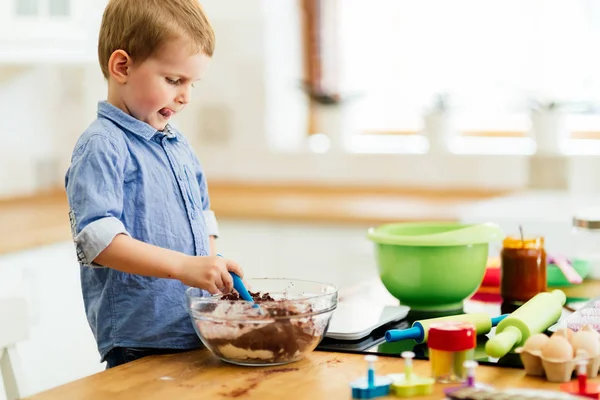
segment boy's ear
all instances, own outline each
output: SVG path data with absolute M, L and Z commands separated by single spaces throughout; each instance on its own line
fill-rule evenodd
M 115 50 L 111 55 L 108 62 L 108 70 L 110 75 L 113 79 L 119 83 L 123 84 L 127 82 L 129 75 L 130 70 L 129 70 L 132 65 L 132 61 L 130 56 L 126 52 L 122 50 Z

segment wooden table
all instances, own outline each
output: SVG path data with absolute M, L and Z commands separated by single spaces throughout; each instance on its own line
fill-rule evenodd
M 164 399 L 227 399 L 231 398 L 250 399 L 325 399 L 330 400 L 351 398 L 349 383 L 358 377 L 366 375 L 366 364 L 362 355 L 315 351 L 299 362 L 277 367 L 239 367 L 222 362 L 206 349 L 172 355 L 147 357 L 94 375 L 30 397 L 31 400 L 64 400 L 143 399 L 147 400 Z M 558 390 L 559 384 L 549 383 L 543 379 L 526 376 L 524 370 L 486 366 L 480 366 L 477 370 L 477 380 L 499 388 L 512 387 L 540 388 L 548 390 Z M 600 281 L 586 281 L 582 285 L 563 289 L 569 298 L 600 296 Z M 376 367 L 376 374 L 402 373 L 404 365 L 402 359 L 394 357 L 379 357 Z M 426 376 L 430 374 L 430 364 L 426 361 L 414 360 L 414 372 Z M 420 399 L 441 399 L 446 385 L 436 385 L 433 395 Z M 339 296 L 354 296 L 355 290 L 350 290 Z M 381 290 L 381 285 L 374 287 L 372 283 L 367 283 L 373 291 Z M 365 294 L 366 287 L 360 290 Z
M 191 352 L 164 356 L 153 356 L 120 366 L 28 398 L 32 400 L 90 400 L 111 399 L 118 400 L 143 399 L 147 400 L 164 399 L 190 400 L 203 399 L 292 399 L 297 400 L 332 399 L 351 399 L 349 383 L 358 377 L 366 375 L 366 364 L 362 355 L 321 352 L 313 352 L 306 359 L 285 366 L 256 368 L 232 366 L 219 360 L 206 349 Z M 552 384 L 540 379 L 525 376 L 524 370 L 492 367 L 478 367 L 477 380 L 499 387 L 520 387 L 552 389 L 558 390 L 558 384 Z M 376 365 L 376 374 L 403 373 L 403 360 L 391 357 L 380 357 Z M 429 362 L 418 360 L 414 362 L 414 373 L 429 375 Z M 443 399 L 443 390 L 448 385 L 435 385 L 434 394 L 420 399 Z

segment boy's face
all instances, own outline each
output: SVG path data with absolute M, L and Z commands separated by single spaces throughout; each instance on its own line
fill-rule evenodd
M 120 95 L 122 104 L 127 112 L 137 119 L 147 123 L 157 130 L 162 131 L 173 116 L 182 110 L 191 99 L 192 85 L 202 77 L 211 59 L 202 52 L 193 53 L 189 42 L 182 39 L 167 42 L 151 57 L 140 63 L 133 63 L 128 70 L 125 84 L 120 85 Z

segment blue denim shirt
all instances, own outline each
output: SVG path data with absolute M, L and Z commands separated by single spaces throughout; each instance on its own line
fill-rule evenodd
M 201 345 L 185 308 L 185 285 L 178 280 L 147 277 L 125 273 L 96 264 L 92 261 L 119 234 L 126 234 L 143 242 L 191 255 L 209 255 L 209 235 L 218 235 L 216 219 L 210 209 L 206 179 L 200 164 L 184 137 L 171 126 L 160 132 L 106 102 L 99 102 L 98 117 L 80 137 L 74 149 L 70 166 L 66 174 L 65 183 L 70 209 L 70 221 L 80 269 L 82 291 L 87 318 L 96 340 L 102 361 L 112 347 L 141 347 L 187 349 L 197 348 Z

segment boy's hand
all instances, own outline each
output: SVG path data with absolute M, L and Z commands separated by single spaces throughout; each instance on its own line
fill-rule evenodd
M 243 277 L 243 271 L 236 262 L 217 256 L 187 256 L 180 267 L 178 272 L 176 278 L 186 285 L 206 290 L 212 294 L 225 293 L 230 293 L 233 289 L 233 281 L 229 271 L 235 272 L 238 276 Z

